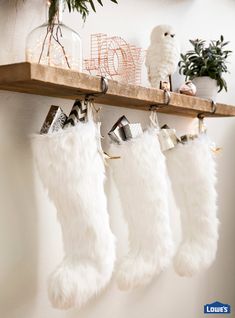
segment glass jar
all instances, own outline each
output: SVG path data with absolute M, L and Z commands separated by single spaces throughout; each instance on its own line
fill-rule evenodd
M 48 18 L 49 6 L 47 3 L 46 12 L 46 23 L 45 23 L 31 31 L 28 36 L 26 42 L 26 61 L 33 63 L 37 63 L 46 65 L 51 66 L 64 68 L 82 71 L 82 49 L 81 40 L 79 34 L 73 30 L 62 23 L 63 0 L 58 0 L 58 5 L 57 12 L 51 24 L 48 23 Z

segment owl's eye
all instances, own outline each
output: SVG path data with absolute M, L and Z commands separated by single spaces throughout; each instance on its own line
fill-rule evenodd
M 168 32 L 166 32 L 165 31 L 164 36 L 167 36 L 168 34 Z

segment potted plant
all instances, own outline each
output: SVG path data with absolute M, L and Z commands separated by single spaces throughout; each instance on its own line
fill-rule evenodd
M 228 73 L 227 64 L 227 59 L 232 51 L 225 49 L 229 42 L 224 42 L 224 37 L 221 35 L 220 39 L 211 41 L 207 47 L 206 45 L 206 41 L 197 39 L 195 40 L 189 40 L 193 47 L 193 50 L 188 51 L 186 54 L 181 54 L 181 59 L 178 65 L 180 74 L 186 75 L 186 80 L 190 79 L 193 81 L 197 88 L 196 96 L 203 98 L 215 100 L 218 92 L 219 92 L 223 89 L 227 90 L 227 85 L 225 79 L 222 77 L 223 73 Z

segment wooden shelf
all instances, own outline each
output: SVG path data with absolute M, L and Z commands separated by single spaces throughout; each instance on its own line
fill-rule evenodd
M 5 65 L 0 66 L 0 89 L 5 90 L 24 93 L 57 97 L 59 98 L 74 99 L 78 98 L 84 94 L 100 92 L 100 78 L 92 76 L 79 72 L 24 62 L 24 63 Z M 164 105 L 164 93 L 161 89 L 153 89 L 140 86 L 122 84 L 116 81 L 109 80 L 109 87 L 106 95 L 100 96 L 95 99 L 97 103 L 141 110 L 149 110 L 150 105 Z M 210 101 L 198 98 L 175 93 L 171 93 L 171 97 L 170 104 L 159 109 L 158 112 L 178 115 L 195 117 L 198 113 L 203 112 L 210 113 L 212 105 Z M 216 114 L 208 114 L 208 116 L 219 117 L 224 117 L 235 116 L 235 106 L 217 103 Z

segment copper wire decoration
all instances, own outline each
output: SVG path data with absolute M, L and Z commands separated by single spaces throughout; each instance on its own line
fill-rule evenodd
M 122 38 L 117 36 L 109 37 L 105 34 L 100 33 L 98 34 L 92 34 L 90 38 L 91 38 L 90 49 L 90 58 L 84 60 L 84 70 L 89 72 L 90 75 L 104 76 L 111 79 L 130 84 L 140 84 L 141 80 L 141 67 L 144 60 L 145 51 L 140 48 L 133 45 L 129 44 Z

